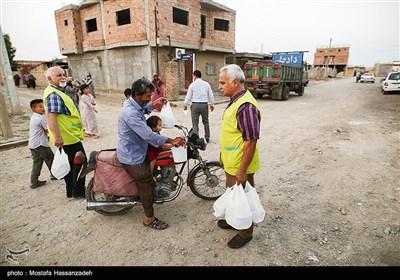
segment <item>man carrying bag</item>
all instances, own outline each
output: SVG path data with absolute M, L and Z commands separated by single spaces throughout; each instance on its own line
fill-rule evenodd
M 219 78 L 219 88 L 223 96 L 227 96 L 231 98 L 224 112 L 219 143 L 220 145 L 220 161 L 224 167 L 226 178 L 226 186 L 230 187 L 236 184 L 245 186 L 247 181 L 254 187 L 254 173 L 259 170 L 260 165 L 258 147 L 257 142 L 260 135 L 260 129 L 261 113 L 259 105 L 250 92 L 245 89 L 244 82 L 245 80 L 244 73 L 238 65 L 232 64 L 221 68 Z M 228 247 L 236 249 L 242 247 L 252 239 L 253 233 L 253 223 L 247 229 L 239 229 L 238 233 L 227 243 Z M 232 229 L 233 227 L 228 224 L 226 220 L 218 220 L 218 227 L 225 229 Z

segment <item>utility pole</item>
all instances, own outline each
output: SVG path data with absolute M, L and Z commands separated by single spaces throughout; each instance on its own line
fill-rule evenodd
M 6 92 L 8 97 L 11 109 L 11 113 L 15 115 L 19 115 L 23 114 L 23 113 L 20 107 L 20 103 L 18 97 L 13 79 L 11 68 L 4 39 L 1 27 L 0 25 L 0 59 L 1 69 L 3 76 Z M 1 109 L 7 110 L 7 107 Z
M 328 50 L 328 54 L 326 62 L 326 67 L 325 69 L 326 79 L 328 76 L 329 61 L 330 59 L 330 52 L 332 40 L 332 38 L 330 38 L 330 41 Z
M 157 15 L 157 8 L 156 10 L 157 2 L 154 8 L 155 22 L 155 33 L 156 51 L 155 49 L 156 55 L 156 72 L 159 76 L 160 75 L 159 70 L 159 66 L 158 51 L 159 53 L 158 44 L 158 39 L 159 41 L 158 34 L 158 29 L 157 20 L 158 22 Z
M 171 43 L 171 39 L 170 35 L 167 35 L 168 39 L 168 41 L 169 45 L 168 43 L 169 49 L 169 60 L 172 60 L 172 56 L 173 58 L 172 53 Z

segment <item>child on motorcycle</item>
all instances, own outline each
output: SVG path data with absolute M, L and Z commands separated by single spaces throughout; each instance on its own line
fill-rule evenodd
M 147 158 L 150 164 L 151 175 L 152 174 L 153 174 L 156 161 L 158 154 L 163 151 L 172 148 L 172 144 L 168 143 L 164 143 L 161 147 L 155 147 L 149 144 L 148 147 L 147 154 Z M 162 121 L 160 117 L 155 115 L 151 116 L 147 119 L 147 125 L 156 133 L 160 134 L 160 132 L 162 128 Z M 153 177 L 155 181 L 157 180 Z

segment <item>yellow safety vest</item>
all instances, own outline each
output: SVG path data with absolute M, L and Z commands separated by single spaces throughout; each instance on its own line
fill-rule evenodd
M 224 166 L 224 170 L 229 174 L 235 176 L 241 164 L 243 156 L 244 142 L 241 131 L 237 129 L 238 125 L 236 115 L 238 110 L 241 105 L 247 102 L 253 104 L 260 112 L 260 118 L 261 116 L 261 111 L 257 102 L 248 90 L 243 96 L 238 99 L 226 109 L 223 115 L 220 138 L 219 142 L 220 146 L 220 161 Z M 257 143 L 255 153 L 247 169 L 247 174 L 252 174 L 259 170 L 260 165 L 259 158 L 258 144 Z
M 79 112 L 75 105 L 70 97 L 60 90 L 56 88 L 49 85 L 44 91 L 43 97 L 44 105 L 47 114 L 46 98 L 52 93 L 56 92 L 62 99 L 65 105 L 68 109 L 72 115 L 57 114 L 57 121 L 59 129 L 65 145 L 69 145 L 74 144 L 84 139 L 84 135 L 81 117 Z M 54 144 L 55 140 L 53 132 L 48 128 L 50 141 Z

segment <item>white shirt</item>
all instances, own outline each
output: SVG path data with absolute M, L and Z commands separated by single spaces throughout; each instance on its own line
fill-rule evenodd
M 209 83 L 205 81 L 200 78 L 196 78 L 196 80 L 192 82 L 189 86 L 187 94 L 185 98 L 184 105 L 186 107 L 191 100 L 192 104 L 194 102 L 203 102 L 207 103 L 209 100 L 211 105 L 214 105 L 214 96 L 213 92 Z
M 33 149 L 40 147 L 38 146 L 50 147 L 50 144 L 47 133 L 47 121 L 45 117 L 45 115 L 41 115 L 37 113 L 34 112 L 30 120 L 29 137 L 28 148 Z

